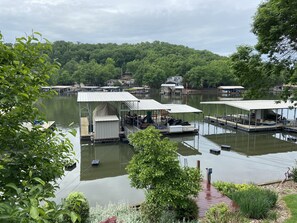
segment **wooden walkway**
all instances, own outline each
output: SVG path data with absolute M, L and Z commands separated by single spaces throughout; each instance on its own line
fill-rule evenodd
M 213 205 L 220 203 L 225 203 L 229 206 L 230 210 L 234 211 L 238 208 L 236 204 L 230 199 L 222 194 L 210 184 L 206 184 L 208 183 L 205 181 L 203 181 L 202 184 L 202 189 L 199 193 L 199 194 L 195 200 L 199 208 L 199 216 L 200 218 L 205 216 L 206 211 Z

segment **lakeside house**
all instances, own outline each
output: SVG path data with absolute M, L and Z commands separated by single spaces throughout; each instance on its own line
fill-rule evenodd
M 167 79 L 165 83 L 161 85 L 161 94 L 168 95 L 172 95 L 170 96 L 177 95 L 182 95 L 184 92 L 183 80 L 182 76 L 174 76 L 167 78 Z

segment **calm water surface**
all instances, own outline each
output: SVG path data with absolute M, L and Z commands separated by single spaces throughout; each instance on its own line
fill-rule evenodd
M 175 136 L 171 138 L 173 141 L 182 142 L 192 146 L 198 150 L 190 155 L 180 155 L 179 158 L 181 165 L 196 166 L 197 160 L 200 160 L 202 173 L 205 177 L 206 172 L 205 168 L 213 168 L 212 181 L 222 180 L 239 183 L 246 182 L 263 183 L 278 180 L 282 180 L 287 167 L 294 166 L 297 158 L 297 146 L 296 142 L 290 142 L 286 140 L 288 136 L 297 137 L 295 134 L 286 132 L 248 133 L 211 124 L 203 123 L 203 114 L 197 115 L 192 114 L 177 116 L 193 123 L 199 126 L 199 135 L 189 135 Z M 59 181 L 60 187 L 56 194 L 57 201 L 59 201 L 73 191 L 81 191 L 86 195 L 91 205 L 114 203 L 125 201 L 131 204 L 137 204 L 144 200 L 144 196 L 143 191 L 131 188 L 125 169 L 126 166 L 133 154 L 131 147 L 127 144 L 118 143 L 104 144 L 93 144 L 89 142 L 80 142 L 79 136 L 79 132 L 76 137 L 69 135 L 74 147 L 78 164 L 74 170 L 66 172 L 64 177 Z M 67 132 L 70 122 L 75 124 L 71 126 L 79 131 L 79 117 L 78 105 L 76 101 L 76 96 L 59 96 L 49 100 L 44 101 L 47 118 L 56 121 L 57 127 Z M 226 112 L 226 108 L 222 106 L 212 106 L 200 105 L 200 101 L 205 101 L 218 100 L 218 95 L 209 92 L 204 94 L 173 98 L 160 96 L 159 94 L 153 94 L 148 98 L 153 98 L 163 103 L 186 103 L 199 109 L 203 110 L 205 115 L 212 114 L 222 114 Z M 222 151 L 220 155 L 214 155 L 209 153 L 209 149 L 214 148 L 220 148 L 221 144 L 231 145 L 232 151 Z M 98 159 L 102 162 L 99 167 L 91 167 L 91 160 Z

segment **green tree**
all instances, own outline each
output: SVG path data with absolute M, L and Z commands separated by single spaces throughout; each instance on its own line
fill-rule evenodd
M 38 125 L 34 125 L 34 120 L 46 120 L 36 107 L 41 98 L 48 97 L 48 93 L 40 91 L 41 86 L 47 85 L 50 74 L 56 71 L 59 67 L 56 63 L 52 63 L 46 52 L 50 52 L 51 46 L 48 42 L 42 43 L 40 34 L 36 33 L 28 37 L 17 38 L 15 44 L 11 45 L 4 44 L 0 34 L 0 146 L 0 220 L 6 222 L 35 222 L 54 221 L 61 211 L 54 203 L 47 199 L 54 196 L 54 192 L 57 186 L 57 179 L 61 177 L 64 173 L 64 167 L 72 162 L 73 152 L 71 143 L 62 132 L 47 129 L 43 129 Z M 25 123 L 31 123 L 32 129 L 26 127 Z
M 183 206 L 188 204 L 187 199 L 190 195 L 196 195 L 200 189 L 201 176 L 198 169 L 186 167 L 180 167 L 177 155 L 177 146 L 167 138 L 162 139 L 159 131 L 152 127 L 150 127 L 145 130 L 132 134 L 129 138 L 130 142 L 133 146 L 136 152 L 129 163 L 127 169 L 132 186 L 139 189 L 145 189 L 146 193 L 146 203 L 150 210 L 150 217 L 157 220 L 163 210 L 167 210 L 171 207 Z
M 273 59 L 281 60 L 284 59 L 288 59 L 296 62 L 297 42 L 297 1 L 291 0 L 267 0 L 259 5 L 256 15 L 254 16 L 253 27 L 252 31 L 258 38 L 258 42 L 255 49 L 259 50 L 262 54 L 267 54 Z
M 254 50 L 253 47 L 247 46 L 240 46 L 237 48 L 237 52 L 232 55 L 231 54 L 232 66 L 235 74 L 239 80 L 240 84 L 247 88 L 246 96 L 250 98 L 257 98 L 262 97 L 271 85 L 270 81 L 266 78 L 268 77 L 265 72 L 264 65 L 261 59 L 261 55 Z
M 261 3 L 254 17 L 252 32 L 258 37 L 258 41 L 255 47 L 261 54 L 267 55 L 270 60 L 275 66 L 273 69 L 273 74 L 281 77 L 279 82 L 292 84 L 296 84 L 296 73 L 297 59 L 296 55 L 297 51 L 297 2 L 288 0 L 266 0 L 265 2 Z M 282 93 L 282 99 L 286 100 L 290 97 L 291 100 L 297 100 L 297 92 L 287 89 Z

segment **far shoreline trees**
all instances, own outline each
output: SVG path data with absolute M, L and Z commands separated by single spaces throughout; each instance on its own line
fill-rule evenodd
M 105 86 L 107 80 L 120 78 L 122 74 L 128 73 L 133 75 L 137 85 L 147 85 L 153 88 L 160 88 L 161 84 L 165 82 L 168 77 L 173 76 L 184 76 L 184 84 L 192 88 L 215 87 L 222 85 L 237 84 L 237 79 L 233 74 L 229 65 L 230 61 L 228 57 L 220 56 L 206 50 L 196 50 L 184 46 L 155 41 L 151 43 L 147 42 L 136 44 L 80 44 L 62 41 L 53 42 L 53 50 L 50 55 L 52 60 L 56 59 L 61 65 L 61 70 L 57 73 L 51 76 L 51 84 L 56 85 L 60 84 L 65 85 L 70 85 L 76 83 L 82 83 L 86 85 L 94 85 Z

